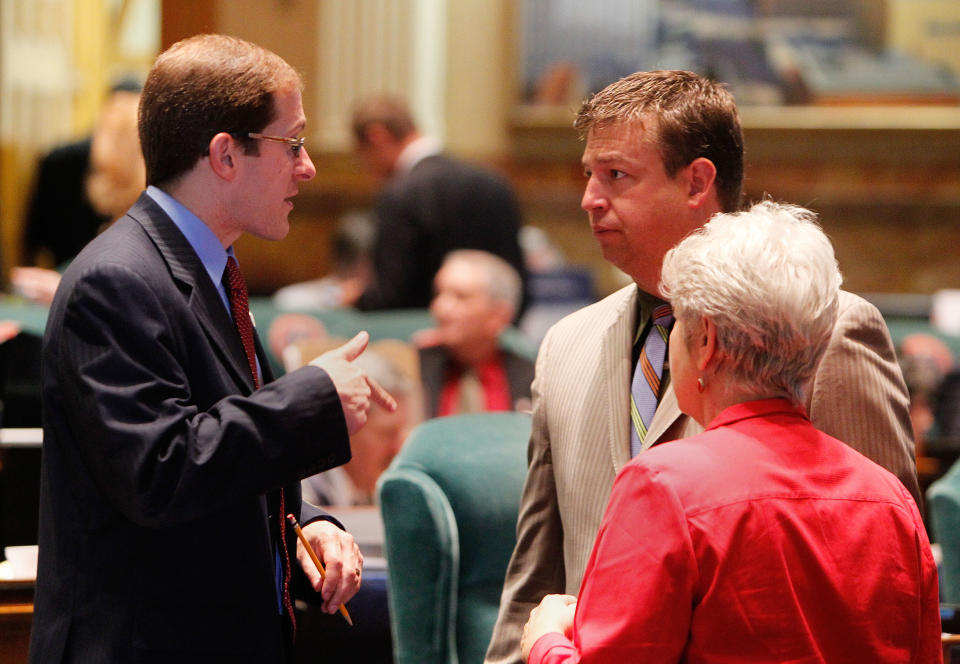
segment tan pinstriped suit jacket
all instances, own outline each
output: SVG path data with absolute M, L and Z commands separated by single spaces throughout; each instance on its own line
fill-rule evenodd
M 576 595 L 617 473 L 629 459 L 628 403 L 631 372 L 631 347 L 636 324 L 637 286 L 631 285 L 563 319 L 549 331 L 540 348 L 533 385 L 533 422 L 528 454 L 529 470 L 520 507 L 517 544 L 508 568 L 497 624 L 486 660 L 487 664 L 520 663 L 519 638 L 530 611 L 546 593 L 567 593 Z M 816 427 L 844 441 L 899 476 L 915 498 L 919 496 L 907 394 L 887 328 L 877 309 L 857 295 L 841 292 L 839 318 L 823 360 L 808 391 L 807 409 Z M 673 388 L 668 386 L 649 429 L 645 446 L 699 433 L 702 427 L 679 411 Z

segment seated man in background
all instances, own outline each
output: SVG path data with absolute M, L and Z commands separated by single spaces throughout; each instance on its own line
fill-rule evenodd
M 521 214 L 515 194 L 507 181 L 498 175 L 443 154 L 437 139 L 420 134 L 405 102 L 397 98 L 378 96 L 362 101 L 355 109 L 352 126 L 358 153 L 374 175 L 385 180 L 385 186 L 378 196 L 373 210 L 377 229 L 373 250 L 373 274 L 371 279 L 356 278 L 342 280 L 342 304 L 365 310 L 427 307 L 431 298 L 432 281 L 446 253 L 458 249 L 480 249 L 502 256 L 525 280 L 525 267 L 518 237 Z
M 500 348 L 499 337 L 515 317 L 522 295 L 522 284 L 519 274 L 503 259 L 486 252 L 473 250 L 459 250 L 448 254 L 435 278 L 435 295 L 429 308 L 437 326 L 419 337 L 421 378 L 424 387 L 427 417 L 431 417 L 470 412 L 518 410 L 528 409 L 534 368 L 532 361 Z
M 369 348 L 364 354 L 354 360 L 354 364 L 377 382 L 395 398 L 398 407 L 393 412 L 372 403 L 368 412 L 366 426 L 350 435 L 351 460 L 345 464 L 303 479 L 301 483 L 303 499 L 315 505 L 338 507 L 374 505 L 376 481 L 398 452 L 415 422 L 411 407 L 415 400 L 414 387 L 411 381 L 391 360 Z

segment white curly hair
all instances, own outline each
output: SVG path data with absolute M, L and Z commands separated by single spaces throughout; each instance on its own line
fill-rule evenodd
M 837 316 L 839 290 L 842 280 L 830 241 L 819 226 L 816 214 L 802 207 L 765 200 L 742 212 L 718 214 L 668 252 L 664 260 L 661 278 L 661 293 L 672 304 L 675 316 L 692 333 L 702 315 L 713 321 L 717 329 L 718 371 L 726 371 L 745 388 L 756 394 L 785 397 L 797 404 L 804 404 L 804 391 L 825 350 Z

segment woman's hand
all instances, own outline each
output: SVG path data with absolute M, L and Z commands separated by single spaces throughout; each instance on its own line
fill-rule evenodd
M 546 633 L 557 632 L 563 634 L 569 638 L 573 623 L 576 608 L 577 598 L 571 595 L 554 594 L 545 596 L 537 607 L 531 610 L 530 616 L 524 628 L 521 643 L 522 660 L 526 663 L 535 642 Z

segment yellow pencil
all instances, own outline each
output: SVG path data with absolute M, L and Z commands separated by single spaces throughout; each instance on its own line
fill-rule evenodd
M 288 513 L 287 519 L 294 529 L 301 542 L 320 573 L 322 578 L 326 578 L 324 566 L 318 558 L 313 549 L 305 537 L 294 515 Z M 339 611 L 351 627 L 354 625 L 345 605 L 341 604 L 339 607 Z

